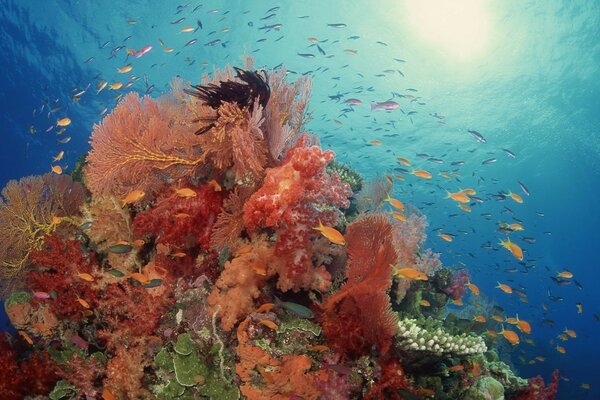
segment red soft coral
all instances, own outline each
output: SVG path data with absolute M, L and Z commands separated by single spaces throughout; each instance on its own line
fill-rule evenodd
M 365 400 L 383 400 L 387 399 L 394 400 L 402 400 L 407 397 L 397 393 L 398 390 L 412 391 L 412 388 L 405 375 L 402 366 L 398 360 L 394 359 L 389 359 L 385 361 L 379 361 L 379 365 L 381 370 L 379 379 L 373 384 L 365 396 Z
M 64 240 L 55 235 L 46 236 L 43 249 L 31 253 L 30 260 L 35 269 L 26 274 L 27 288 L 33 291 L 43 292 L 56 294 L 56 298 L 51 300 L 34 300 L 49 304 L 51 310 L 57 317 L 72 320 L 77 320 L 81 318 L 83 309 L 82 305 L 78 302 L 78 298 L 82 298 L 93 307 L 97 301 L 97 293 L 92 287 L 92 283 L 83 280 L 76 275 L 80 273 L 93 273 L 97 264 L 94 254 L 83 254 L 80 241 L 74 240 Z
M 559 377 L 559 370 L 554 370 L 552 377 L 552 382 L 547 386 L 545 386 L 543 378 L 539 375 L 528 380 L 529 383 L 527 387 L 520 391 L 517 395 L 516 400 L 554 400 L 557 394 Z
M 208 250 L 210 246 L 210 236 L 212 228 L 221 210 L 224 196 L 222 191 L 216 192 L 212 186 L 206 184 L 196 188 L 190 187 L 196 195 L 189 198 L 176 195 L 175 188 L 167 187 L 159 197 L 154 207 L 138 214 L 135 218 L 133 223 L 135 235 L 139 237 L 149 233 L 157 237 L 156 243 L 167 244 L 177 249 L 190 249 L 197 245 L 204 250 Z
M 23 397 L 25 387 L 24 384 L 25 379 L 23 375 L 19 373 L 19 368 L 17 358 L 17 352 L 10 343 L 8 333 L 0 332 L 0 365 L 2 366 L 0 369 L 0 392 L 5 400 L 20 399 Z
M 357 220 L 349 226 L 346 236 L 348 251 L 347 282 L 340 290 L 327 298 L 323 305 L 322 325 L 325 334 L 333 349 L 341 353 L 358 356 L 368 354 L 375 345 L 382 354 L 388 351 L 397 328 L 396 324 L 397 316 L 391 311 L 390 300 L 387 292 L 391 285 L 391 273 L 390 264 L 395 264 L 396 256 L 392 243 L 391 225 L 387 217 L 380 215 L 368 215 Z
M 251 196 L 244 206 L 244 222 L 247 229 L 252 230 L 260 228 L 275 228 L 277 232 L 276 254 L 288 260 L 287 271 L 279 278 L 288 279 L 288 283 L 280 280 L 279 287 L 283 290 L 307 288 L 313 284 L 314 278 L 302 279 L 302 275 L 311 274 L 311 264 L 312 251 L 310 239 L 317 234 L 312 228 L 318 225 L 319 218 L 325 225 L 334 225 L 337 221 L 336 207 L 345 208 L 349 206 L 349 197 L 353 194 L 348 184 L 342 183 L 337 175 L 329 175 L 324 168 L 335 157 L 332 151 L 323 151 L 317 146 L 306 146 L 311 139 L 305 134 L 294 148 L 290 150 L 280 167 L 268 169 L 263 186 Z M 299 279 L 305 283 L 298 285 L 293 281 Z

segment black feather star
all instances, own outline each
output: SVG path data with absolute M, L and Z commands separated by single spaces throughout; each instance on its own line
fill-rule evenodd
M 257 98 L 261 107 L 266 107 L 270 97 L 270 89 L 265 77 L 256 71 L 248 71 L 234 67 L 238 79 L 242 82 L 234 81 L 224 81 L 217 84 L 199 85 L 192 85 L 192 89 L 186 89 L 185 92 L 204 101 L 211 108 L 217 110 L 224 102 L 236 103 L 241 109 L 246 108 L 252 108 Z M 212 122 L 195 132 L 196 135 L 202 134 L 213 128 L 218 115 L 217 113 L 217 117 L 207 117 L 198 119 L 194 122 L 205 121 Z

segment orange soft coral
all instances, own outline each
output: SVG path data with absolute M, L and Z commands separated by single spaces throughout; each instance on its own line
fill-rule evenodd
M 268 278 L 274 274 L 276 264 L 282 262 L 274 256 L 274 250 L 265 238 L 258 238 L 252 242 L 252 250 L 248 253 L 239 256 L 225 263 L 225 267 L 216 283 L 217 289 L 212 292 L 208 298 L 211 314 L 218 311 L 221 321 L 221 327 L 226 331 L 230 331 L 239 319 L 243 318 L 255 308 L 254 300 L 260 296 L 261 290 L 265 285 Z
M 395 263 L 396 256 L 392 243 L 391 225 L 387 217 L 380 215 L 367 215 L 350 224 L 346 236 L 348 248 L 347 282 L 340 290 L 327 298 L 323 305 L 323 325 L 324 332 L 333 349 L 341 353 L 360 356 L 369 353 L 372 346 L 376 346 L 381 353 L 386 353 L 390 346 L 396 330 L 396 315 L 391 311 L 390 300 L 387 292 L 391 285 L 391 272 L 390 265 Z
M 289 354 L 277 359 L 261 348 L 253 345 L 249 337 L 248 330 L 252 321 L 251 317 L 247 317 L 239 326 L 237 330 L 238 345 L 237 350 L 239 361 L 236 366 L 236 371 L 242 382 L 240 389 L 242 394 L 249 400 L 288 400 L 295 396 L 307 400 L 320 398 L 320 391 L 315 385 L 315 377 L 325 378 L 324 373 L 316 372 L 310 372 L 312 362 L 307 355 Z M 261 380 L 264 381 L 259 385 L 255 384 Z

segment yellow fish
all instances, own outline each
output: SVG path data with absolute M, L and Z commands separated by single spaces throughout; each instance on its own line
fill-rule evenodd
M 193 190 L 189 188 L 180 188 L 175 191 L 176 195 L 187 199 L 192 198 L 197 196 L 197 193 Z
M 98 84 L 97 93 L 98 94 L 107 86 L 108 82 L 104 81 L 100 81 Z
M 335 244 L 342 245 L 346 244 L 344 236 L 340 232 L 334 228 L 326 226 L 325 227 L 322 223 L 319 219 L 319 227 L 313 227 L 313 229 L 318 231 L 325 237 Z
M 144 198 L 145 194 L 145 192 L 141 190 L 136 189 L 128 193 L 126 197 L 122 200 L 122 207 L 123 207 L 128 204 L 132 204 Z
M 419 305 L 423 306 L 424 307 L 429 307 L 431 306 L 430 302 L 424 299 L 419 301 Z
M 62 174 L 63 170 L 61 166 L 57 165 L 51 167 L 52 172 L 53 172 L 58 175 Z
M 424 273 L 413 268 L 410 268 L 406 267 L 408 268 L 404 268 L 396 269 L 394 272 L 395 275 L 405 278 L 413 280 L 420 280 L 427 281 L 428 279 L 427 275 Z
M 58 154 L 58 155 L 53 158 L 53 162 L 56 162 L 62 160 L 62 159 L 64 155 L 64 151 L 60 151 Z
M 61 126 L 63 127 L 67 126 L 71 124 L 71 122 L 70 118 L 66 117 L 59 120 L 57 120 L 57 126 Z
M 132 70 L 132 68 L 133 68 L 131 64 L 129 64 L 121 68 L 119 68 L 117 69 L 119 73 L 126 73 Z

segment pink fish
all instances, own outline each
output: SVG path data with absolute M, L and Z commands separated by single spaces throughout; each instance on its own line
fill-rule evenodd
M 136 51 L 132 49 L 128 49 L 127 52 L 130 56 L 131 55 L 136 58 L 139 58 L 151 51 L 153 47 L 151 45 L 147 45 L 138 51 Z
M 51 297 L 48 293 L 44 292 L 34 292 L 33 295 L 34 298 L 39 299 L 48 299 Z
M 350 98 L 346 100 L 343 102 L 351 106 L 354 106 L 362 104 L 362 101 L 359 99 L 354 98 Z
M 371 105 L 371 111 L 376 110 L 394 110 L 400 107 L 401 106 L 397 103 L 393 101 L 387 101 L 383 102 L 372 102 Z

